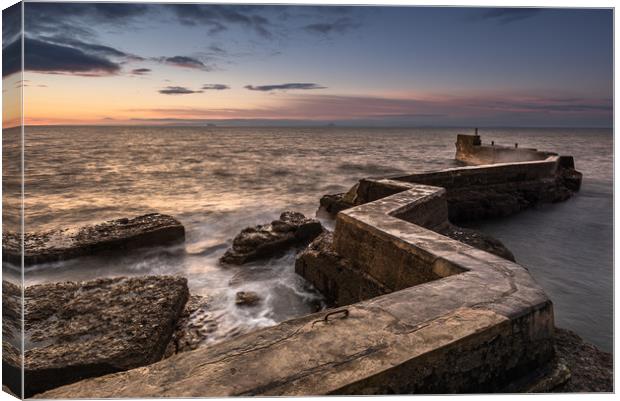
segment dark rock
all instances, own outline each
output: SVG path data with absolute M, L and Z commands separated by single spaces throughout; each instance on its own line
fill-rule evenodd
M 570 378 L 563 383 L 549 390 L 551 392 L 613 392 L 613 355 L 602 351 L 592 345 L 587 343 L 575 333 L 569 330 L 556 328 L 555 333 L 555 342 L 556 354 L 564 361 L 570 372 Z
M 2 391 L 6 393 L 19 399 L 21 399 L 22 398 L 16 395 L 16 394 L 12 392 L 10 388 L 5 385 L 2 386 Z
M 256 305 L 260 302 L 261 298 L 256 292 L 250 291 L 241 291 L 236 293 L 235 304 L 239 306 L 252 306 Z
M 551 393 L 572 392 L 577 393 L 586 392 L 590 393 L 597 392 L 613 392 L 613 356 L 586 342 L 572 331 L 555 327 L 554 343 L 555 355 L 550 361 L 534 368 L 527 374 L 512 381 L 502 392 L 507 393 Z
M 269 224 L 246 228 L 239 233 L 233 240 L 233 245 L 220 260 L 222 263 L 240 265 L 254 260 L 273 256 L 284 251 L 293 246 L 304 246 L 318 236 L 324 230 L 318 220 L 306 218 L 302 213 L 286 211 L 276 220 Z
M 335 215 L 339 212 L 348 209 L 354 205 L 343 200 L 345 193 L 341 193 L 339 194 L 327 194 L 320 198 L 320 206 L 330 214 Z
M 21 394 L 21 358 L 19 350 L 22 341 L 21 330 L 21 316 L 22 310 L 21 293 L 21 287 L 3 279 L 2 284 L 2 335 L 3 339 L 2 344 L 2 383 L 10 388 L 13 393 L 17 394 Z
M 217 324 L 210 312 L 210 299 L 204 296 L 192 295 L 189 299 L 176 325 L 174 332 L 164 355 L 165 359 L 175 354 L 188 351 L 193 350 L 204 344 L 213 334 L 217 329 Z
M 504 258 L 514 262 L 515 258 L 511 251 L 500 241 L 488 235 L 482 233 L 476 230 L 454 226 L 455 225 L 449 224 L 444 228 L 436 232 L 471 246 Z
M 343 210 L 347 209 L 357 204 L 358 190 L 359 184 L 360 183 L 356 184 L 345 193 L 335 194 L 329 195 L 331 194 L 324 195 L 320 200 L 320 205 L 323 209 L 329 213 L 335 216 L 339 212 Z
M 25 396 L 29 397 L 43 391 L 90 377 L 98 376 L 151 364 L 161 359 L 173 333 L 174 328 L 188 298 L 187 282 L 185 278 L 169 276 L 127 277 L 98 279 L 85 282 L 66 282 L 35 285 L 25 289 L 25 311 L 27 343 L 25 354 Z
M 22 362 L 21 357 L 21 353 L 18 348 L 7 341 L 3 339 L 2 344 L 2 383 L 10 389 L 14 394 L 21 394 L 22 376 L 22 372 L 21 368 Z
M 19 339 L 21 328 L 21 315 L 22 311 L 21 304 L 22 304 L 21 300 L 22 294 L 21 287 L 3 279 L 2 284 L 2 334 L 4 340 L 14 340 Z
M 57 261 L 106 251 L 121 252 L 143 247 L 170 245 L 184 241 L 185 233 L 183 225 L 173 217 L 166 215 L 155 213 L 141 216 L 130 219 L 126 218 L 108 221 L 100 224 L 85 226 L 77 228 L 54 230 L 40 233 L 24 233 L 24 264 L 29 265 Z M 21 263 L 19 234 L 15 233 L 3 233 L 3 258 L 15 264 Z

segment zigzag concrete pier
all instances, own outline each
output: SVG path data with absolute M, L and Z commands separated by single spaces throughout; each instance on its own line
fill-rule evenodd
M 423 175 L 361 180 L 346 196 L 332 197 L 332 211 L 338 209 L 332 247 L 336 256 L 345 261 L 348 270 L 335 273 L 339 266 L 301 264 L 296 270 L 322 291 L 334 291 L 337 299 L 346 282 L 355 284 L 360 288 L 348 288 L 347 302 L 343 298 L 340 307 L 288 321 L 211 346 L 176 355 L 152 365 L 78 382 L 39 394 L 40 398 L 161 397 L 190 397 L 252 395 L 396 394 L 484 392 L 504 391 L 549 362 L 554 357 L 554 323 L 552 302 L 523 266 L 437 233 L 452 220 L 463 220 L 518 211 L 539 202 L 564 200 L 579 188 L 581 177 L 572 164 L 572 158 L 522 148 L 518 153 L 527 155 L 527 160 L 464 167 Z M 474 160 L 467 153 L 482 158 L 476 151 L 479 140 L 458 137 L 464 160 Z M 381 288 L 382 296 L 366 289 Z M 533 153 L 541 157 L 531 161 Z

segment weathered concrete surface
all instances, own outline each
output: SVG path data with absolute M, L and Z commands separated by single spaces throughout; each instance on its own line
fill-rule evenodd
M 323 295 L 325 304 L 329 307 L 345 306 L 395 291 L 375 279 L 362 269 L 355 266 L 353 262 L 336 253 L 333 247 L 333 233 L 326 231 L 318 237 L 305 249 L 296 256 L 295 271 L 318 290 Z M 474 230 L 466 229 L 448 224 L 440 229 L 438 233 L 464 243 L 473 247 L 496 255 L 514 262 L 514 255 L 499 241 Z
M 501 152 L 507 152 L 512 156 L 502 158 L 509 162 L 496 163 L 497 158 L 481 159 L 478 162 L 495 163 L 455 168 L 435 172 L 393 177 L 386 179 L 363 179 L 346 194 L 326 195 L 321 200 L 321 207 L 333 215 L 348 208 L 370 202 L 406 190 L 407 186 L 401 183 L 429 185 L 445 188 L 450 222 L 456 223 L 488 218 L 508 216 L 541 203 L 549 203 L 563 201 L 569 198 L 580 189 L 582 176 L 575 168 L 572 156 L 558 156 L 552 153 L 533 150 L 512 148 Z M 471 159 L 469 164 L 478 164 Z M 459 154 L 457 141 L 457 159 Z M 473 148 L 479 149 L 480 145 Z
M 91 377 L 129 369 L 153 363 L 161 359 L 188 297 L 187 283 L 185 278 L 170 276 L 129 277 L 107 278 L 78 283 L 69 282 L 35 285 L 25 289 L 26 350 L 25 355 L 25 397 L 56 387 Z
M 240 265 L 257 259 L 269 257 L 284 251 L 293 246 L 307 245 L 323 231 L 321 224 L 317 220 L 306 218 L 302 213 L 287 211 L 281 214 L 280 219 L 267 224 L 247 228 L 243 230 L 234 238 L 232 247 L 221 257 L 220 262 L 227 264 L 233 264 Z
M 538 161 L 455 168 L 432 173 L 416 174 L 391 178 L 391 182 L 398 181 L 442 187 L 446 190 L 446 196 L 450 221 L 456 223 L 481 219 L 507 216 L 542 203 L 552 203 L 566 200 L 579 190 L 582 175 L 571 167 L 572 158 L 566 157 L 551 156 L 544 160 Z M 360 182 L 356 204 L 362 204 L 395 193 L 398 188 L 384 185 L 381 180 L 366 179 Z
M 265 395 L 380 394 L 477 392 L 496 391 L 535 368 L 549 361 L 553 355 L 553 309 L 550 301 L 524 268 L 503 258 L 481 251 L 395 216 L 431 224 L 436 219 L 415 213 L 414 205 L 439 204 L 445 191 L 436 187 L 416 186 L 407 191 L 341 212 L 338 216 L 334 238 L 334 249 L 376 281 L 402 290 L 351 305 L 344 309 L 330 311 L 292 320 L 209 347 L 176 355 L 153 365 L 99 378 L 87 380 L 41 394 L 42 398 L 87 397 L 113 397 Z
M 483 309 L 459 308 L 430 320 L 419 320 L 424 317 L 411 311 L 402 301 L 402 296 L 395 302 L 385 295 L 368 303 L 357 304 L 348 308 L 348 314 L 331 312 L 311 315 L 248 334 L 215 346 L 180 354 L 152 365 L 125 372 L 87 380 L 40 394 L 40 398 L 123 397 L 189 397 L 251 395 L 376 394 L 393 394 L 443 392 L 489 391 L 506 382 L 508 374 L 517 374 L 519 354 L 524 351 L 534 358 L 544 359 L 545 338 L 538 338 L 533 324 L 529 330 L 521 330 L 502 315 Z M 482 386 L 476 377 L 482 372 L 486 380 Z M 500 362 L 505 369 L 493 369 Z
M 395 194 L 382 194 L 379 199 L 339 212 L 333 237 L 334 274 L 354 269 L 363 277 L 393 292 L 337 309 L 295 319 L 218 344 L 175 355 L 152 365 L 78 382 L 39 394 L 40 398 L 95 397 L 190 397 L 250 395 L 400 394 L 486 392 L 499 391 L 553 361 L 553 309 L 550 301 L 524 268 L 504 258 L 482 251 L 432 230 L 453 229 L 447 225 L 448 207 L 446 190 L 435 186 L 384 181 L 371 190 L 379 192 L 401 186 Z M 330 236 L 325 234 L 310 247 L 326 248 Z M 536 173 L 554 167 L 543 163 L 531 169 Z M 353 201 L 363 192 L 360 184 Z
M 392 290 L 374 279 L 364 272 L 354 266 L 352 262 L 337 254 L 333 248 L 333 233 L 326 231 L 318 237 L 304 250 L 297 255 L 295 266 L 295 272 L 312 284 L 323 296 L 325 304 L 330 307 L 345 306 L 392 292 Z
M 108 221 L 100 224 L 71 229 L 64 229 L 38 233 L 24 233 L 24 264 L 29 265 L 73 258 L 107 251 L 114 252 L 121 252 L 142 247 L 170 245 L 184 241 L 185 233 L 183 225 L 171 216 L 155 213 L 129 219 L 125 218 Z M 3 233 L 3 258 L 15 264 L 21 264 L 20 248 L 17 233 Z
M 483 145 L 479 135 L 458 135 L 456 144 L 456 160 L 472 165 L 478 165 L 530 161 L 543 160 L 554 153 L 539 151 L 533 148 L 529 148 L 515 147 L 514 144 L 510 146 L 492 145 L 491 144 Z

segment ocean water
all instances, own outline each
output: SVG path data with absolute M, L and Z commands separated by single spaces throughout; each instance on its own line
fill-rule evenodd
M 314 217 L 322 194 L 345 191 L 360 178 L 438 170 L 457 165 L 453 159 L 456 134 L 471 130 L 452 128 L 382 129 L 348 128 L 114 127 L 54 127 L 26 127 L 25 145 L 26 231 L 41 231 L 154 212 L 172 214 L 186 226 L 187 237 L 184 256 L 154 249 L 115 258 L 88 257 L 27 268 L 26 284 L 66 280 L 83 280 L 105 276 L 154 274 L 179 274 L 187 276 L 191 292 L 211 298 L 210 319 L 218 325 L 208 341 L 216 341 L 313 311 L 320 298 L 294 271 L 294 254 L 239 267 L 221 267 L 217 262 L 241 228 L 274 220 L 283 210 L 295 210 Z M 608 352 L 612 348 L 613 250 L 613 137 L 611 129 L 483 129 L 480 133 L 484 142 L 529 146 L 575 156 L 577 168 L 585 174 L 581 193 L 565 203 L 544 206 L 506 219 L 478 222 L 472 225 L 501 239 L 540 282 L 554 302 L 557 326 L 572 329 Z M 233 304 L 236 291 L 255 290 L 264 299 L 257 307 L 241 308 Z

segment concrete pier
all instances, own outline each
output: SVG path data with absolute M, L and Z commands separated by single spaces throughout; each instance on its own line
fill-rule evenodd
M 554 319 L 552 302 L 523 266 L 434 232 L 448 221 L 451 214 L 450 193 L 460 188 L 518 188 L 522 191 L 556 188 L 569 161 L 556 155 L 546 154 L 540 159 L 448 170 L 424 176 L 415 175 L 388 180 L 363 180 L 355 189 L 355 200 L 361 203 L 338 213 L 333 239 L 334 255 L 346 261 L 350 274 L 364 278 L 360 283 L 372 281 L 383 295 L 360 300 L 350 305 L 298 318 L 215 345 L 180 354 L 151 365 L 63 386 L 38 395 L 42 398 L 200 397 L 246 395 L 398 394 L 486 392 L 501 391 L 553 358 Z M 327 272 L 321 276 L 335 286 L 342 279 Z M 479 202 L 493 193 L 483 191 L 477 198 Z M 477 139 L 466 139 L 475 147 Z

